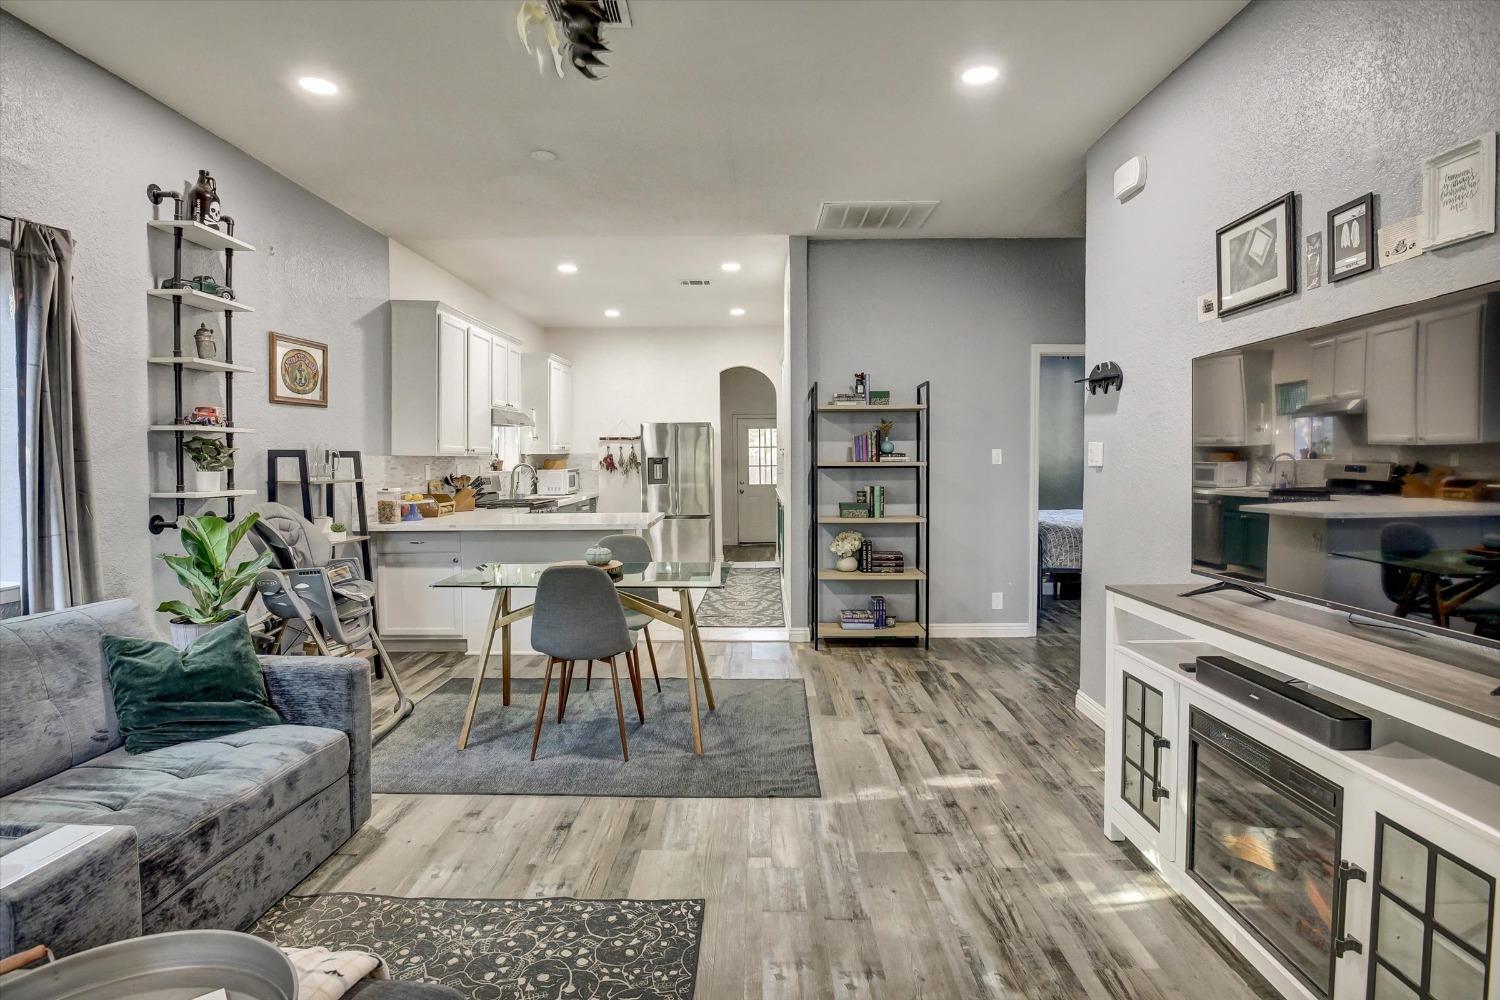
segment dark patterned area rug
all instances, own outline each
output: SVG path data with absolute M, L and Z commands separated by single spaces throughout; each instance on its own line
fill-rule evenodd
M 473 1000 L 583 1000 L 689 1000 L 694 994 L 704 907 L 704 900 L 465 899 L 409 898 L 353 893 L 286 897 L 254 925 L 251 932 L 280 946 L 364 950 L 384 957 L 392 979 L 441 983 Z
M 696 610 L 698 624 L 703 627 L 782 627 L 785 623 L 782 601 L 781 570 L 774 567 L 751 567 L 731 565 L 726 568 L 723 587 L 706 591 Z

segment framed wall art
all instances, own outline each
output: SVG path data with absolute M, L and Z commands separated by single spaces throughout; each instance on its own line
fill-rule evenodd
M 1289 192 L 1216 231 L 1218 314 L 1222 317 L 1259 303 L 1294 293 L 1297 288 L 1296 255 L 1298 251 L 1295 193 Z
M 328 405 L 327 345 L 270 331 L 270 401 L 276 403 L 323 407 Z
M 1422 169 L 1423 219 L 1422 241 L 1424 249 L 1430 250 L 1495 232 L 1496 146 L 1494 132 L 1489 132 L 1425 161 Z
M 1366 194 L 1330 211 L 1327 217 L 1329 268 L 1329 281 L 1338 281 L 1373 269 L 1375 264 L 1374 192 Z

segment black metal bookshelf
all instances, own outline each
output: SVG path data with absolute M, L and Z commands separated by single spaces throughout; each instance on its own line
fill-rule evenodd
M 931 422 L 930 381 L 917 385 L 915 404 L 863 405 L 832 405 L 819 402 L 819 383 L 813 382 L 808 394 L 808 458 L 807 479 L 809 502 L 808 546 L 808 621 L 815 650 L 826 640 L 851 642 L 892 641 L 918 642 L 930 649 L 930 477 L 928 472 Z M 854 414 L 867 418 L 877 415 L 914 417 L 915 423 L 914 455 L 911 459 L 876 461 L 825 460 L 819 453 L 820 422 L 837 414 Z M 878 518 L 846 518 L 820 509 L 820 486 L 824 475 L 838 475 L 848 469 L 913 472 L 915 476 L 915 514 L 891 514 Z M 898 574 L 853 571 L 847 573 L 819 565 L 824 556 L 826 529 L 840 530 L 859 526 L 910 526 L 914 533 L 914 564 Z M 823 622 L 820 617 L 821 589 L 825 584 L 912 584 L 916 618 L 888 629 L 845 630 L 836 622 Z

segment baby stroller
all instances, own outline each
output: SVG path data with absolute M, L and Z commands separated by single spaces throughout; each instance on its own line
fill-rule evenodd
M 410 714 L 415 706 L 405 691 L 395 664 L 374 627 L 375 583 L 363 577 L 359 559 L 335 557 L 332 544 L 304 518 L 287 506 L 275 502 L 257 505 L 253 510 L 260 515 L 248 536 L 258 552 L 271 552 L 273 562 L 256 577 L 255 588 L 269 613 L 281 622 L 276 641 L 280 647 L 287 631 L 306 634 L 325 657 L 371 645 L 392 684 L 398 702 L 392 718 L 371 734 L 377 742 Z

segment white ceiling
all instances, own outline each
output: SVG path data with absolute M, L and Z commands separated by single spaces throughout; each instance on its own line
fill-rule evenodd
M 734 288 L 756 313 L 781 310 L 781 266 L 765 237 L 809 232 L 822 200 L 941 199 L 921 236 L 1078 236 L 1083 232 L 1083 154 L 1097 137 L 1239 10 L 1245 0 L 1077 0 L 1066 2 L 631 0 L 634 27 L 608 32 L 610 76 L 601 82 L 541 75 L 516 41 L 514 0 L 226 2 L 185 6 L 172 0 L 0 0 L 0 5 L 363 221 L 405 243 L 544 325 L 606 325 L 601 309 L 616 304 L 630 323 L 704 325 L 727 301 L 714 286 L 705 314 L 672 282 L 691 275 L 718 278 L 722 258 L 747 264 Z M 1001 66 L 1001 82 L 975 90 L 957 82 L 957 71 L 978 61 Z M 329 77 L 343 88 L 331 101 L 299 92 L 293 81 L 306 74 Z M 564 283 L 554 270 L 560 254 L 578 261 L 581 272 Z M 539 147 L 557 152 L 555 163 L 536 162 L 527 155 Z

